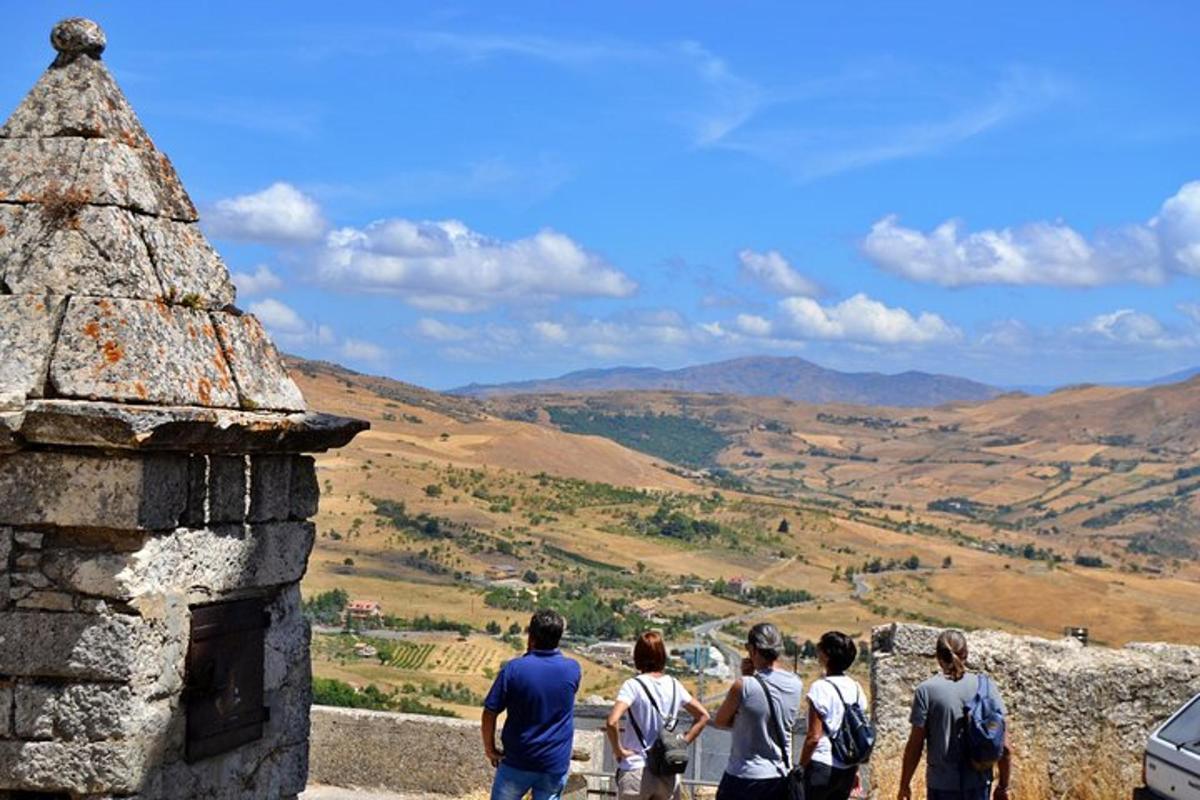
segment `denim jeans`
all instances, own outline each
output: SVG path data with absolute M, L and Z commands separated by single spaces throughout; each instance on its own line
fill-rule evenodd
M 559 800 L 567 782 L 567 773 L 559 774 L 535 772 L 516 769 L 502 762 L 498 768 L 492 785 L 491 800 L 521 800 L 529 790 L 533 791 L 533 800 Z

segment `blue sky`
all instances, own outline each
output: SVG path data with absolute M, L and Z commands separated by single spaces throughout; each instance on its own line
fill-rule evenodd
M 6 7 L 0 107 L 13 108 L 51 59 L 46 34 L 59 17 L 80 14 L 98 19 L 109 35 L 106 60 L 159 147 L 171 156 L 203 214 L 205 228 L 237 277 L 240 305 L 259 314 L 284 349 L 439 388 L 621 364 L 671 367 L 748 354 L 795 354 L 835 368 L 950 372 L 1006 386 L 1149 377 L 1200 364 L 1200 150 L 1200 48 L 1194 46 L 1200 8 L 1191 3 L 913 3 L 407 4 L 123 3 L 46 2 Z

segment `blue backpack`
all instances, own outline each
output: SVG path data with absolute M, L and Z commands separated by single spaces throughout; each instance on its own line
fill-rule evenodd
M 972 700 L 964 706 L 964 755 L 969 764 L 978 771 L 990 771 L 1004 754 L 1006 726 L 1004 715 L 996 698 L 990 690 L 990 681 L 986 675 L 979 674 L 977 690 Z
M 843 716 L 842 723 L 836 731 L 829 731 L 826 719 L 822 716 L 822 722 L 826 728 L 826 734 L 829 738 L 833 755 L 844 765 L 849 766 L 864 764 L 869 760 L 875 744 L 876 733 L 861 704 L 861 695 L 857 696 L 854 704 L 848 704 L 834 681 L 826 680 L 836 693 L 843 707 Z

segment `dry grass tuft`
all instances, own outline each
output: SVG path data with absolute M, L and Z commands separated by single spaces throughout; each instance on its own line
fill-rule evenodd
M 75 187 L 70 187 L 64 190 L 56 184 L 47 187 L 40 200 L 40 207 L 43 218 L 51 225 L 56 228 L 73 228 L 78 226 L 78 216 L 80 212 L 90 201 L 90 193 Z

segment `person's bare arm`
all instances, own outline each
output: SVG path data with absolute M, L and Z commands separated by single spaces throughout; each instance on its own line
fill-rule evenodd
M 485 756 L 494 768 L 499 767 L 502 755 L 496 748 L 495 739 L 498 713 L 485 708 L 482 713 L 481 722 L 481 731 Z
M 684 735 L 685 741 L 689 744 L 695 740 L 710 720 L 710 716 L 706 708 L 697 699 L 693 698 L 684 705 L 684 709 L 688 711 L 693 720 L 693 724 Z
M 619 738 L 619 721 L 629 706 L 623 701 L 617 701 L 612 708 L 607 718 L 605 728 L 606 734 L 615 757 L 618 762 L 630 757 L 633 753 L 621 745 Z
M 922 757 L 925 743 L 926 733 L 924 727 L 913 725 L 904 750 L 898 800 L 911 800 L 911 782 Z
M 998 777 L 996 786 L 993 794 L 994 800 L 1007 800 L 1008 796 L 1008 790 L 1011 777 L 1012 757 L 1011 749 L 1008 742 L 1007 730 L 1006 730 L 1004 748 L 1001 757 L 998 763 Z
M 807 768 L 811 762 L 813 754 L 825 731 L 823 721 L 810 700 L 808 700 L 807 731 L 800 755 L 800 765 Z
M 735 717 L 741 705 L 743 679 L 739 678 L 732 685 L 712 721 L 713 726 L 719 729 L 728 729 L 732 728 Z

